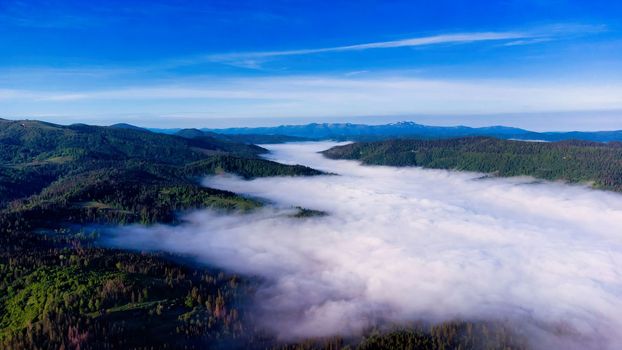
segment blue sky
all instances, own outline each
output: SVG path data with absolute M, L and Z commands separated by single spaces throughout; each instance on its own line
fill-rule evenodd
M 622 129 L 622 1 L 519 0 L 485 1 L 181 1 L 104 1 L 0 0 L 0 116 L 11 118 L 36 118 L 62 123 L 84 122 L 98 124 L 125 122 L 154 127 L 265 125 L 317 121 L 347 121 L 377 123 L 409 119 L 429 124 L 510 125 L 538 129 Z

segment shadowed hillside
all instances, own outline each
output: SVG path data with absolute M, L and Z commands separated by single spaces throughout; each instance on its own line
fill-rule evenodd
M 218 191 L 200 188 L 195 177 L 220 172 L 238 173 L 247 178 L 269 175 L 311 175 L 320 173 L 308 168 L 282 165 L 256 157 L 267 150 L 257 146 L 218 140 L 208 137 L 193 139 L 154 133 L 140 129 L 79 125 L 63 126 L 37 121 L 4 121 L 0 122 L 0 205 L 6 206 L 11 200 L 22 200 L 11 204 L 12 211 L 34 210 L 44 204 L 59 209 L 59 201 L 72 203 L 64 206 L 72 209 L 81 208 L 87 211 L 105 207 L 116 208 L 121 212 L 128 213 L 128 203 L 132 203 L 137 211 L 129 210 L 137 216 L 142 209 L 137 206 L 136 198 L 144 196 L 145 206 L 151 200 L 156 207 L 164 192 L 177 191 L 192 193 L 187 203 L 169 203 L 173 208 L 201 206 L 207 202 L 217 204 L 209 198 Z M 79 202 L 102 202 L 99 206 L 75 206 Z M 225 200 L 222 204 L 228 207 L 231 203 Z M 156 210 L 151 206 L 143 210 Z M 108 214 L 114 210 L 104 210 Z

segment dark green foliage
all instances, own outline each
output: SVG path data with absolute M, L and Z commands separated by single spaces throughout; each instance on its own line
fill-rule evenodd
M 249 286 L 238 277 L 213 270 L 187 267 L 174 262 L 175 257 L 156 254 L 141 254 L 91 247 L 88 239 L 77 239 L 75 235 L 63 235 L 59 233 L 48 235 L 21 232 L 0 235 L 0 349 L 62 349 L 173 348 L 203 348 L 205 344 L 213 344 L 242 335 L 245 329 L 241 321 L 239 306 L 250 292 Z
M 234 142 L 239 142 L 253 144 L 270 144 L 292 142 L 299 142 L 310 141 L 313 139 L 300 137 L 283 135 L 273 135 L 251 134 L 235 134 L 229 135 L 219 134 L 213 133 L 221 139 L 225 139 Z
M 223 134 L 200 130 L 198 129 L 183 129 L 174 133 L 175 135 L 187 138 L 197 138 L 210 137 L 217 140 L 235 143 L 256 144 L 269 144 L 289 142 L 309 141 L 310 139 L 306 138 L 283 135 L 259 134 Z
M 246 178 L 282 175 L 312 175 L 321 173 L 306 167 L 284 165 L 254 157 L 265 150 L 256 146 L 215 140 L 208 137 L 190 140 L 170 135 L 159 134 L 135 128 L 99 127 L 83 125 L 62 126 L 34 121 L 3 121 L 0 125 L 0 207 L 5 206 L 3 211 L 26 216 L 30 225 L 36 220 L 40 221 L 48 219 L 84 222 L 98 217 L 107 222 L 141 222 L 172 221 L 176 210 L 208 206 L 244 210 L 258 205 L 250 200 L 238 197 L 231 193 L 201 188 L 196 177 L 221 172 L 236 173 Z
M 208 159 L 212 155 L 228 155 L 233 157 L 252 158 L 266 150 L 256 146 L 215 140 L 210 138 L 195 139 L 191 140 L 170 135 L 159 134 L 140 129 L 101 127 L 82 125 L 61 126 L 37 121 L 14 121 L 0 120 L 0 206 L 10 200 L 37 193 L 56 179 L 102 168 L 123 169 L 129 167 L 149 167 L 148 171 L 162 177 L 174 174 L 174 171 L 162 175 L 165 166 L 183 166 L 191 162 Z M 274 164 L 265 161 L 268 167 Z
M 366 143 L 356 143 L 332 148 L 324 152 L 325 157 L 339 159 L 355 159 L 371 165 L 410 166 L 417 166 L 440 169 L 451 169 L 489 173 L 501 176 L 513 176 L 526 175 L 548 180 L 561 180 L 573 183 L 588 183 L 598 188 L 622 192 L 622 143 L 596 143 L 585 141 L 566 141 L 553 143 L 512 141 L 489 138 L 461 138 L 442 140 L 396 140 Z
M 329 214 L 323 211 L 315 210 L 314 210 L 301 207 L 296 207 L 297 211 L 293 216 L 292 214 L 293 217 L 298 218 L 319 217 L 325 216 Z
M 300 342 L 275 346 L 265 346 L 264 348 L 284 350 L 390 350 L 398 349 L 421 350 L 465 350 L 469 349 L 498 350 L 529 349 L 527 337 L 523 334 L 516 334 L 509 325 L 501 322 L 477 322 L 449 322 L 433 325 L 415 324 L 382 330 L 368 330 L 363 337 L 353 337 L 349 338 L 335 337 L 323 339 L 311 339 Z
M 188 139 L 188 144 L 206 151 L 207 154 L 235 154 L 239 156 L 250 157 L 254 157 L 260 154 L 268 152 L 267 150 L 261 147 L 252 144 L 240 143 L 232 141 L 219 139 L 208 136 L 194 138 Z
M 227 145 L 231 151 L 237 151 L 243 145 L 258 154 L 261 153 L 266 152 L 266 150 L 253 144 L 260 144 L 279 143 L 299 141 L 308 141 L 308 139 L 279 135 L 228 135 L 202 131 L 198 129 L 183 129 L 174 133 L 174 135 L 189 139 L 193 142 L 216 143 L 220 145 Z M 243 147 L 240 151 L 246 151 Z
M 209 137 L 191 140 L 185 138 L 151 132 L 140 129 L 92 126 L 80 124 L 64 126 L 37 121 L 14 121 L 0 120 L 0 162 L 8 164 L 54 162 L 54 157 L 60 157 L 96 159 L 123 159 L 130 157 L 137 159 L 175 164 L 179 164 L 202 158 L 202 153 L 217 152 L 229 153 L 240 155 L 253 156 L 267 151 L 260 147 L 238 143 L 220 141 Z
M 245 159 L 228 156 L 215 156 L 208 159 L 188 164 L 182 171 L 187 174 L 202 174 L 235 173 L 247 179 L 258 177 L 287 176 L 310 176 L 323 174 L 322 172 L 314 169 L 299 165 L 287 165 L 260 159 Z
M 526 349 L 528 345 L 525 337 L 518 336 L 509 328 L 501 323 L 485 322 L 450 322 L 444 324 L 429 326 L 414 325 L 410 327 L 392 331 L 387 333 L 378 333 L 367 337 L 355 348 L 359 350 L 410 349 L 424 350 L 443 349 L 501 349 L 505 350 L 516 349 Z

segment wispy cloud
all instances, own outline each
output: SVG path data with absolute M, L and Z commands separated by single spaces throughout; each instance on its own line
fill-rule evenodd
M 212 61 L 228 63 L 244 62 L 250 59 L 255 59 L 253 62 L 257 63 L 256 59 L 278 57 L 283 56 L 294 56 L 335 52 L 360 51 L 374 49 L 385 49 L 394 48 L 413 47 L 444 44 L 460 44 L 487 41 L 495 41 L 512 40 L 533 38 L 538 35 L 518 32 L 478 32 L 476 33 L 468 33 L 446 34 L 411 38 L 389 41 L 374 42 L 359 44 L 329 47 L 319 48 L 273 51 L 247 52 L 210 55 L 207 58 Z
M 91 115 L 96 112 L 109 114 L 128 113 L 187 116 L 198 115 L 204 118 L 305 117 L 326 117 L 341 116 L 437 114 L 454 115 L 567 111 L 622 110 L 622 85 L 618 82 L 600 82 L 592 83 L 572 81 L 554 82 L 543 80 L 523 81 L 474 79 L 470 80 L 428 79 L 413 77 L 362 74 L 351 76 L 304 76 L 204 79 L 202 83 L 194 82 L 164 84 L 93 90 L 57 90 L 49 91 L 0 89 L 0 97 L 5 115 L 34 115 L 54 113 L 61 115 Z
M 356 106 L 365 101 L 387 108 L 387 104 L 396 107 L 410 106 L 415 109 L 441 110 L 445 112 L 460 110 L 478 111 L 483 110 L 489 111 L 502 109 L 507 111 L 544 108 L 548 110 L 581 107 L 622 107 L 622 103 L 619 98 L 622 87 L 618 84 L 574 84 L 569 82 L 557 84 L 539 81 L 493 80 L 447 80 L 392 76 L 368 76 L 358 79 L 356 75 L 351 77 L 313 76 L 300 76 L 214 79 L 209 83 L 162 85 L 88 91 L 41 91 L 4 89 L 4 98 L 33 98 L 40 101 L 118 100 L 132 100 L 229 99 L 262 100 L 295 102 L 301 106 L 311 104 L 332 108 L 343 105 L 342 109 L 357 110 Z M 365 108 L 371 107 L 365 102 Z
M 263 61 L 280 57 L 357 51 L 429 46 L 447 44 L 464 44 L 482 42 L 506 42 L 503 46 L 512 46 L 534 44 L 550 41 L 571 35 L 583 35 L 599 33 L 607 30 L 606 26 L 599 25 L 557 24 L 544 27 L 518 31 L 500 31 L 453 33 L 407 38 L 398 40 L 384 41 L 329 47 L 266 51 L 225 53 L 205 56 L 197 60 L 205 60 L 227 64 L 240 67 L 255 68 L 260 68 Z
M 528 45 L 540 43 L 550 41 L 552 40 L 552 38 L 542 37 L 538 38 L 533 38 L 516 40 L 504 43 L 503 45 L 506 46 L 515 46 Z

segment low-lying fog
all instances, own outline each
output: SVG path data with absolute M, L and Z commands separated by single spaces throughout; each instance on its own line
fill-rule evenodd
M 268 199 L 275 204 L 252 214 L 221 215 L 207 209 L 189 214 L 181 226 L 125 227 L 117 230 L 107 243 L 128 248 L 162 250 L 187 254 L 201 261 L 240 273 L 261 276 L 268 281 L 257 296 L 257 307 L 264 316 L 263 324 L 283 338 L 355 333 L 375 322 L 471 320 L 496 319 L 510 320 L 529 333 L 533 344 L 541 348 L 619 348 L 622 344 L 622 195 L 561 184 L 535 182 L 531 179 L 482 179 L 479 174 L 422 169 L 360 166 L 357 162 L 329 160 L 317 153 L 336 144 L 331 142 L 267 145 L 272 152 L 269 158 L 284 163 L 298 163 L 339 174 L 334 176 L 265 178 L 248 181 L 229 176 L 206 177 L 204 185 Z M 291 217 L 293 206 L 325 211 L 331 215 L 299 219 Z

